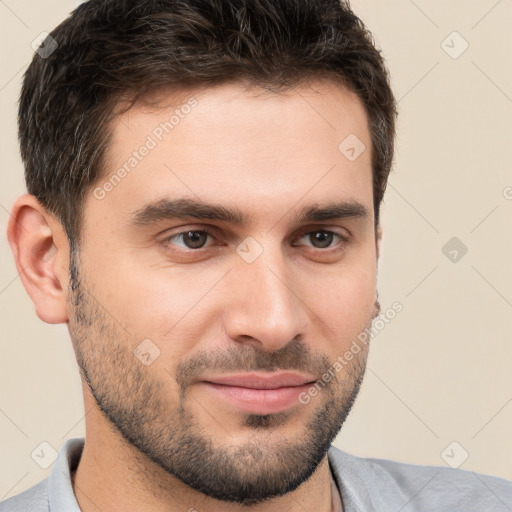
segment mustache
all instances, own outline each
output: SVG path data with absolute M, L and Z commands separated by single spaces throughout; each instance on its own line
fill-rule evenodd
M 253 371 L 272 372 L 280 370 L 307 372 L 319 377 L 328 370 L 332 363 L 327 356 L 313 353 L 309 347 L 301 341 L 288 344 L 275 352 L 265 352 L 246 345 L 238 347 L 230 347 L 224 350 L 203 351 L 179 363 L 176 372 L 176 379 L 182 391 L 189 385 L 206 374 L 218 374 L 232 372 L 249 372 Z
M 223 350 L 204 350 L 187 359 L 180 362 L 176 371 L 176 380 L 183 394 L 187 386 L 206 374 L 213 373 L 218 374 L 232 372 L 249 372 L 253 371 L 268 372 L 273 372 L 278 370 L 304 372 L 316 375 L 318 380 L 331 368 L 332 362 L 327 356 L 312 352 L 311 348 L 298 338 L 277 351 L 271 352 L 261 351 L 245 344 L 239 347 L 231 346 Z M 377 293 L 372 312 L 371 320 L 375 319 L 381 312 L 381 307 Z M 337 380 L 336 375 L 333 380 Z

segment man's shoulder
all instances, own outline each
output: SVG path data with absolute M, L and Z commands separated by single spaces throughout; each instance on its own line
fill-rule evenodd
M 0 503 L 0 512 L 49 512 L 48 495 L 48 477 L 35 485 L 24 491 L 1 502 Z
M 338 475 L 341 482 L 346 481 L 349 486 L 364 486 L 369 499 L 377 511 L 391 505 L 399 505 L 413 511 L 444 511 L 460 509 L 469 512 L 483 510 L 497 512 L 512 510 L 512 482 L 501 478 L 482 474 L 462 469 L 453 469 L 448 467 L 419 465 L 384 459 L 358 457 L 331 446 L 329 453 L 329 459 L 334 473 Z
M 0 512 L 46 512 L 59 510 L 69 512 L 79 512 L 80 510 L 74 494 L 70 478 L 71 472 L 78 466 L 84 444 L 84 438 L 70 438 L 60 448 L 49 477 L 30 488 L 0 503 Z

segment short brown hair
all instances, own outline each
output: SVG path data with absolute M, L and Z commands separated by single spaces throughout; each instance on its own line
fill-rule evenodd
M 50 35 L 58 46 L 50 55 L 37 52 L 25 74 L 20 100 L 18 121 L 20 145 L 28 191 L 62 222 L 70 241 L 78 242 L 84 197 L 101 178 L 110 136 L 108 125 L 116 102 L 122 95 L 129 95 L 133 102 L 155 87 L 184 83 L 217 84 L 228 81 L 248 81 L 274 92 L 306 82 L 310 78 L 323 75 L 340 82 L 358 95 L 367 112 L 372 143 L 373 194 L 376 225 L 393 158 L 395 131 L 396 104 L 382 55 L 375 45 L 371 34 L 351 9 L 348 1 L 329 0 L 89 0 L 76 8 Z

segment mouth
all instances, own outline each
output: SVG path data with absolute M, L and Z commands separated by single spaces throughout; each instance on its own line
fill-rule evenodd
M 209 393 L 214 396 L 230 403 L 240 410 L 250 413 L 263 415 L 281 412 L 299 404 L 299 395 L 307 390 L 317 381 L 313 376 L 287 372 L 275 372 L 271 374 L 255 373 L 249 373 L 233 375 L 225 375 L 203 379 L 198 383 Z

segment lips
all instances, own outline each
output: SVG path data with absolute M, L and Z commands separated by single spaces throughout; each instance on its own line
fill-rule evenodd
M 256 414 L 269 414 L 279 412 L 301 404 L 298 400 L 299 395 L 313 385 L 316 379 L 312 376 L 290 372 L 275 372 L 271 374 L 250 373 L 209 377 L 198 383 L 207 393 L 230 403 L 240 410 Z
M 250 373 L 226 376 L 221 376 L 204 379 L 204 381 L 223 385 L 241 387 L 256 389 L 277 389 L 283 387 L 289 387 L 300 386 L 310 382 L 314 382 L 315 378 L 311 376 L 288 372 L 281 372 L 272 374 Z

